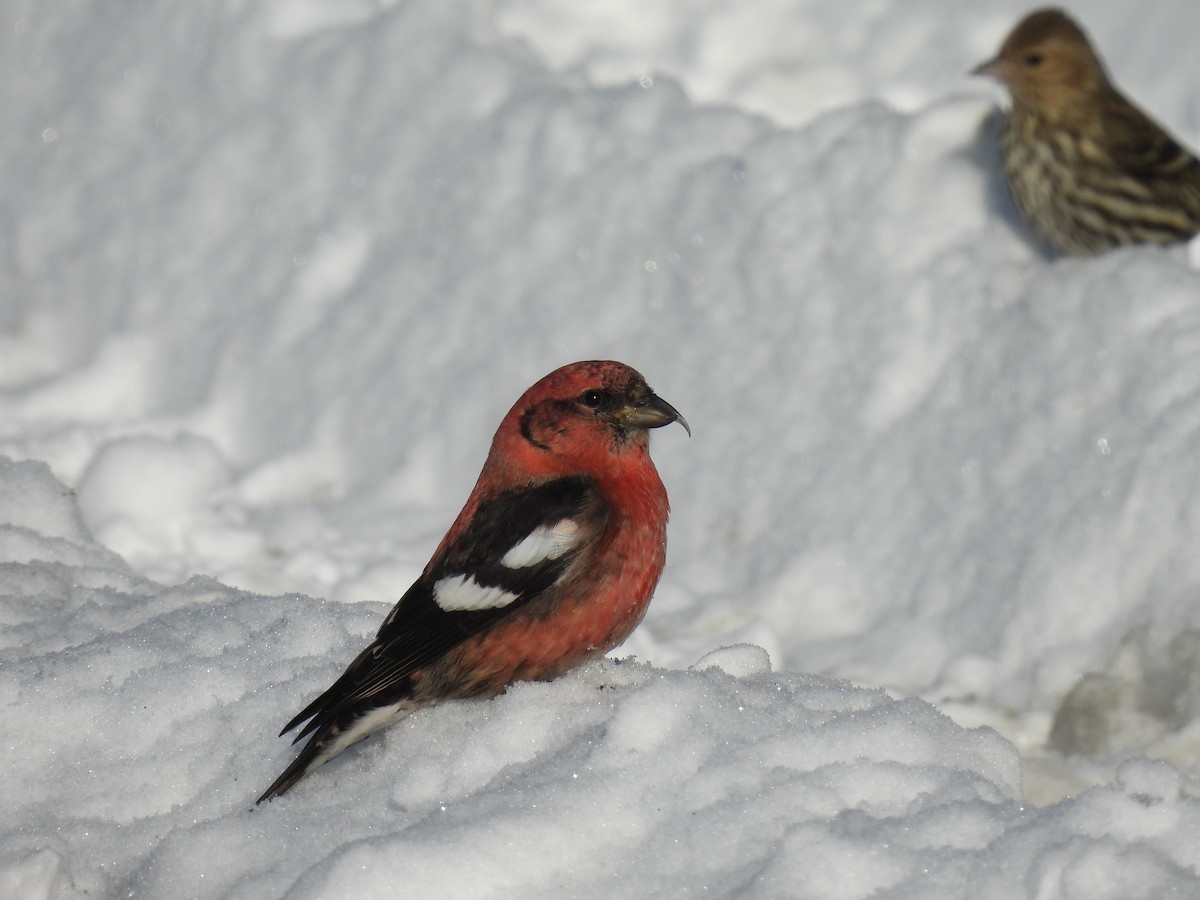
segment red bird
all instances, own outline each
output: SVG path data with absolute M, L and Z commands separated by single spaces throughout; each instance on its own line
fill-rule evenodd
M 691 434 L 684 417 L 652 391 L 639 373 L 618 361 L 577 362 L 554 371 L 528 389 L 501 422 L 474 490 L 423 572 L 388 615 L 375 638 L 334 684 L 288 723 L 281 735 L 308 721 L 295 740 L 314 735 L 298 756 L 257 802 L 280 796 L 308 773 L 378 729 L 399 720 L 422 705 L 442 698 L 493 697 L 515 680 L 548 680 L 621 644 L 641 620 L 664 566 L 669 499 L 649 455 L 648 429 L 679 422 Z

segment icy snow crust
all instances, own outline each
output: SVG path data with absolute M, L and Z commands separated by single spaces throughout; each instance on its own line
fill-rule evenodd
M 0 878 L 0 897 L 498 897 L 1131 898 L 1200 893 L 1200 802 L 1192 798 L 1200 707 L 1200 464 L 1200 278 L 1182 249 L 1135 249 L 1090 261 L 1050 260 L 1026 240 L 991 170 L 990 89 L 963 79 L 1027 7 L 1013 3 L 537 2 L 94 4 L 63 1 L 0 10 L 5 252 L 0 269 Z M 654 453 L 674 504 L 668 567 L 647 619 L 619 654 L 550 684 L 521 684 L 497 700 L 427 708 L 326 766 L 279 801 L 251 807 L 295 751 L 275 732 L 345 667 L 421 568 L 470 488 L 498 420 L 526 386 L 561 363 L 598 356 L 634 364 L 694 427 L 655 432 Z M 1119 82 L 1195 147 L 1200 5 L 1181 1 L 1080 7 Z

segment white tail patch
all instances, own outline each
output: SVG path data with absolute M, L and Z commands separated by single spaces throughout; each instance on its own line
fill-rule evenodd
M 568 518 L 551 525 L 540 526 L 511 548 L 500 561 L 503 566 L 513 569 L 530 567 L 547 560 L 558 559 L 570 551 L 578 542 L 580 535 L 578 522 Z
M 345 728 L 326 739 L 326 743 L 305 769 L 305 774 L 312 771 L 340 754 L 346 749 L 364 739 L 374 732 L 407 716 L 415 707 L 411 701 L 401 701 L 397 703 L 372 709 L 356 719 Z
M 435 601 L 440 608 L 447 612 L 460 611 L 474 611 L 505 607 L 518 599 L 518 595 L 496 586 L 481 586 L 471 575 L 457 575 L 445 577 L 436 582 L 433 589 Z

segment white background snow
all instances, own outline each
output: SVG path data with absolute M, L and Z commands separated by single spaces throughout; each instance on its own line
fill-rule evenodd
M 752 0 L 414 0 L 93 3 L 7 0 L 0 6 L 0 229 L 0 880 L 0 897 L 497 897 L 1126 898 L 1200 895 L 1200 552 L 1200 277 L 1183 248 L 1126 250 L 1095 260 L 1050 260 L 1025 237 L 994 174 L 994 87 L 965 77 L 1029 7 L 1015 2 Z M 471 487 L 497 422 L 527 385 L 562 363 L 599 356 L 633 364 L 693 425 L 654 433 L 654 455 L 673 502 L 668 566 L 645 623 L 616 655 L 553 683 L 519 685 L 498 700 L 427 708 L 328 765 L 279 801 L 252 804 L 295 753 L 278 728 L 340 673 L 421 568 Z M 1200 145 L 1200 6 L 1191 1 L 1074 4 L 1122 85 L 1191 146 Z

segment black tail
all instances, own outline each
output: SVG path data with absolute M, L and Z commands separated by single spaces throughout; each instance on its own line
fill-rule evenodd
M 284 793 L 309 772 L 314 770 L 379 729 L 405 716 L 419 705 L 407 700 L 400 700 L 384 706 L 352 709 L 333 717 L 335 711 L 325 710 L 306 726 L 297 741 L 315 727 L 315 732 L 291 764 L 259 799 L 258 803 L 274 798 Z
M 365 648 L 335 683 L 300 712 L 280 732 L 281 737 L 306 722 L 294 739 L 293 744 L 312 735 L 297 757 L 259 799 L 258 803 L 280 796 L 307 774 L 381 727 L 405 715 L 418 705 L 411 700 L 411 689 L 407 677 L 413 667 L 412 657 L 406 657 L 399 661 L 375 653 L 376 643 Z
M 298 782 L 307 773 L 320 765 L 322 761 L 317 759 L 321 743 L 318 735 L 308 742 L 297 757 L 258 799 L 256 804 L 272 799 L 283 794 Z

